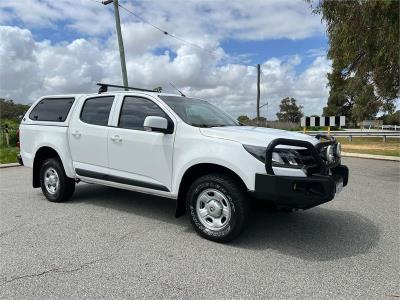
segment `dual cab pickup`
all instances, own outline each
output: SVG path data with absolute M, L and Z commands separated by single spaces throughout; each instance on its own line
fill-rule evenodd
M 60 202 L 68 200 L 74 192 L 76 183 L 81 182 L 95 183 L 170 198 L 177 199 L 176 217 L 188 213 L 195 230 L 202 236 L 213 241 L 223 242 L 230 241 L 239 235 L 248 221 L 250 199 L 256 198 L 271 202 L 279 208 L 288 209 L 307 209 L 333 199 L 335 195 L 348 182 L 348 169 L 341 164 L 340 144 L 328 137 L 315 138 L 302 134 L 272 129 L 244 126 L 220 109 L 203 100 L 168 94 L 146 91 L 103 92 L 99 94 L 75 94 L 42 97 L 34 103 L 23 118 L 20 127 L 21 157 L 25 166 L 33 168 L 33 187 L 40 187 L 48 201 Z

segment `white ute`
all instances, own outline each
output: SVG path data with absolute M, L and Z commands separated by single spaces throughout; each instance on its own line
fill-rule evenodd
M 340 145 L 333 138 L 325 136 L 312 137 L 304 134 L 258 127 L 244 126 L 220 109 L 203 100 L 133 88 L 128 91 L 107 92 L 109 85 L 100 83 L 99 94 L 74 94 L 42 97 L 34 103 L 23 118 L 20 127 L 20 155 L 24 165 L 33 168 L 33 187 L 40 187 L 48 201 L 59 202 L 68 200 L 72 195 L 78 182 L 95 183 L 170 198 L 177 199 L 176 217 L 188 213 L 195 229 L 202 237 L 219 242 L 229 241 L 239 235 L 249 218 L 249 205 L 252 198 L 267 201 L 281 209 L 307 209 L 331 200 L 348 182 L 348 169 L 340 163 Z

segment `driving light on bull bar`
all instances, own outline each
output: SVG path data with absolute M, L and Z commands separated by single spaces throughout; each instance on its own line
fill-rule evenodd
M 330 163 L 334 162 L 334 147 L 333 145 L 329 145 L 327 148 L 326 153 L 326 158 L 329 164 Z
M 341 143 L 338 142 L 336 146 L 336 156 L 340 158 L 341 156 Z

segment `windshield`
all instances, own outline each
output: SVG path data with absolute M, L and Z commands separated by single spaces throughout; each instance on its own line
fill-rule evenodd
M 233 126 L 238 126 L 239 124 L 236 120 L 218 108 L 214 106 L 206 101 L 197 99 L 175 96 L 159 96 L 184 122 L 190 125 L 198 127 L 210 127 Z

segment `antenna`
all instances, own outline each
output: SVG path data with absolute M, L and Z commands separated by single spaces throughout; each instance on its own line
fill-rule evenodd
M 182 93 L 179 89 L 170 82 L 169 83 L 173 88 L 179 92 L 182 97 L 186 97 L 186 95 Z

